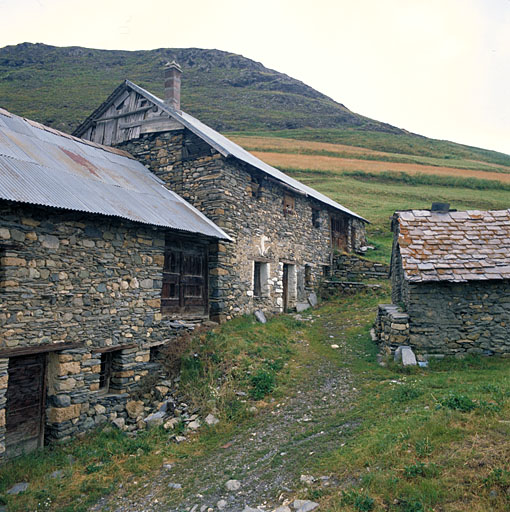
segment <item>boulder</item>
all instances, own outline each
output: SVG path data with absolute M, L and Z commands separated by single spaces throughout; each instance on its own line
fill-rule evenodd
M 126 403 L 126 410 L 128 414 L 128 415 L 131 419 L 135 419 L 144 413 L 144 405 L 142 401 L 137 401 L 131 400 Z
M 267 320 L 262 310 L 256 310 L 254 314 L 257 321 L 263 324 L 264 324 L 268 321 Z
M 313 307 L 317 306 L 318 302 L 317 296 L 315 292 L 313 292 L 309 294 L 308 299 L 309 304 Z
M 145 422 L 148 428 L 151 428 L 159 426 L 163 424 L 166 413 L 159 411 L 158 412 L 151 414 L 144 419 Z
M 210 426 L 215 425 L 218 423 L 219 423 L 219 419 L 217 419 L 214 415 L 210 414 L 208 414 L 205 419 L 205 423 Z
M 240 481 L 236 480 L 228 480 L 225 485 L 228 491 L 236 491 L 240 489 L 241 485 Z

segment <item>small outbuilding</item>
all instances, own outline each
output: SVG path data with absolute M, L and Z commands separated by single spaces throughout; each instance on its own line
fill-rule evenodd
M 398 345 L 409 345 L 419 353 L 433 355 L 453 355 L 466 353 L 492 355 L 510 355 L 510 210 L 488 211 L 449 211 L 449 205 L 434 204 L 432 210 L 397 211 L 392 220 L 394 239 L 391 263 L 392 305 L 380 305 L 375 329 L 379 342 L 394 349 Z

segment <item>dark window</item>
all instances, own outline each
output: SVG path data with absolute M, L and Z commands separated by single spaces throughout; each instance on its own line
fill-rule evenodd
M 260 179 L 253 176 L 251 178 L 250 186 L 251 192 L 251 196 L 256 199 L 260 199 L 261 197 L 261 186 Z
M 161 355 L 160 353 L 161 351 L 161 346 L 159 345 L 157 346 L 150 347 L 150 362 L 153 363 L 158 361 Z
M 112 373 L 112 368 L 113 352 L 105 352 L 101 354 L 101 365 L 99 379 L 99 386 L 100 390 L 108 391 L 110 386 L 111 379 Z
M 207 310 L 207 261 L 205 248 L 187 248 L 171 240 L 167 240 L 165 250 L 165 256 L 163 274 L 161 313 L 181 313 L 204 314 Z
M 331 270 L 329 266 L 324 265 L 322 268 L 322 274 L 324 278 L 330 277 Z
M 312 277 L 311 266 L 309 265 L 305 265 L 305 287 L 309 288 L 312 287 Z
M 320 228 L 320 210 L 316 208 L 312 208 L 312 225 L 316 228 Z
M 283 210 L 285 215 L 291 215 L 294 213 L 295 209 L 295 198 L 292 196 L 288 194 L 284 194 Z
M 254 262 L 254 289 L 253 287 L 254 296 L 259 297 L 261 296 L 262 289 L 261 282 L 261 265 L 263 265 L 259 262 Z

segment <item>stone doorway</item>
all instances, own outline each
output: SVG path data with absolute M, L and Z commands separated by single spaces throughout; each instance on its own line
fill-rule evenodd
M 11 458 L 32 451 L 43 445 L 44 439 L 45 393 L 46 353 L 41 353 L 10 358 L 8 368 L 8 383 L 6 399 L 6 457 Z

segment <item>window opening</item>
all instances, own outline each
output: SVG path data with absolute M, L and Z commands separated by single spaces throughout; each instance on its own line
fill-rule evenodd
M 259 297 L 260 297 L 262 293 L 261 278 L 261 265 L 263 265 L 259 262 L 254 262 L 254 286 L 253 288 L 254 296 Z
M 311 266 L 309 265 L 305 265 L 305 287 L 309 288 L 312 287 L 312 277 Z
M 283 206 L 284 214 L 287 215 L 291 215 L 294 213 L 295 209 L 295 198 L 292 196 L 288 194 L 284 194 L 284 201 Z
M 320 210 L 316 208 L 312 208 L 312 223 L 313 227 L 318 228 L 320 228 Z
M 111 378 L 112 374 L 112 368 L 113 352 L 105 352 L 101 354 L 101 362 L 99 384 L 99 389 L 107 392 L 110 387 Z

